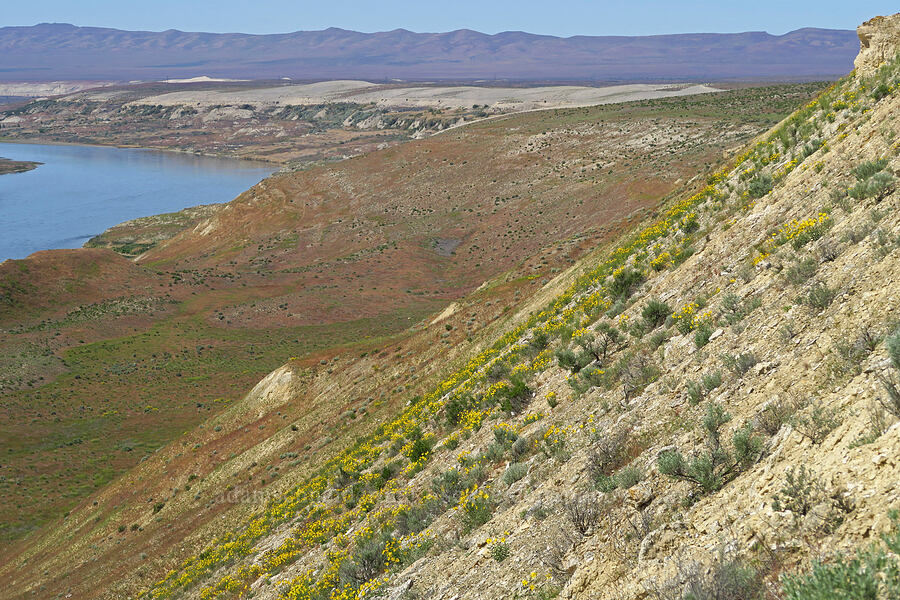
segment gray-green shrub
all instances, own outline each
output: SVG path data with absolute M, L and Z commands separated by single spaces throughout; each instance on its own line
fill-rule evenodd
M 752 350 L 738 355 L 724 354 L 721 356 L 724 365 L 737 377 L 741 377 L 745 374 L 754 366 L 759 362 Z
M 803 300 L 810 308 L 816 311 L 822 311 L 830 305 L 836 296 L 836 291 L 821 283 L 816 283 L 811 288 Z
M 670 306 L 661 300 L 651 298 L 642 310 L 642 317 L 649 330 L 654 329 L 665 323 L 667 317 L 673 312 Z
M 785 600 L 888 600 L 900 598 L 900 523 L 900 516 L 896 510 L 890 513 L 892 528 L 890 532 L 881 536 L 880 543 L 875 543 L 852 556 L 838 555 L 828 562 L 814 562 L 808 572 L 794 575 L 784 575 L 781 580 Z
M 731 450 L 722 445 L 720 428 L 732 418 L 720 404 L 710 402 L 701 424 L 707 436 L 706 449 L 686 457 L 676 450 L 665 451 L 658 457 L 658 466 L 661 473 L 676 479 L 689 482 L 703 493 L 714 493 L 762 456 L 763 440 L 754 433 L 749 424 L 736 430 L 732 437 Z
M 528 467 L 525 463 L 514 462 L 509 465 L 503 474 L 502 479 L 503 483 L 508 486 L 522 479 L 528 473 Z
M 815 493 L 817 485 L 817 477 L 815 473 L 807 469 L 804 464 L 798 468 L 790 467 L 786 470 L 784 484 L 780 490 L 773 496 L 772 507 L 774 511 L 789 511 L 796 517 L 802 517 L 809 513 L 815 501 Z
M 880 172 L 867 179 L 856 184 L 848 190 L 848 194 L 854 199 L 861 200 L 871 198 L 875 198 L 879 200 L 893 191 L 894 187 L 895 179 L 891 174 L 884 172 Z
M 811 406 L 807 414 L 795 416 L 792 423 L 795 430 L 805 437 L 809 439 L 815 444 L 820 444 L 840 423 L 837 414 L 837 409 L 826 405 L 821 401 L 817 400 L 811 403 Z
M 786 269 L 784 273 L 786 279 L 793 285 L 802 285 L 816 274 L 818 267 L 818 262 L 813 258 L 809 257 L 796 262 Z
M 763 197 L 773 189 L 773 180 L 771 176 L 766 174 L 760 174 L 753 178 L 750 182 L 748 187 L 748 191 L 751 197 L 755 199 Z
M 762 600 L 766 597 L 766 588 L 762 573 L 745 559 L 738 557 L 726 557 L 721 553 L 717 560 L 707 567 L 696 562 L 678 563 L 678 576 L 654 591 L 657 600 Z

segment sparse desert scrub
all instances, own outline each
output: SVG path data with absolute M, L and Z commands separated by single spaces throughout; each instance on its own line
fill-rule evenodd
M 710 392 L 720 386 L 723 382 L 722 376 L 720 371 L 716 370 L 705 374 L 701 377 L 699 381 L 690 381 L 686 382 L 686 390 L 689 401 L 692 405 L 697 405 Z
M 657 299 L 653 298 L 646 304 L 642 310 L 642 317 L 648 329 L 651 330 L 661 326 L 673 312 L 669 305 Z
M 731 416 L 718 404 L 709 403 L 701 425 L 706 436 L 706 449 L 686 457 L 677 450 L 668 450 L 659 455 L 658 466 L 661 473 L 676 479 L 689 482 L 703 493 L 714 493 L 761 457 L 763 449 L 763 441 L 748 424 L 739 428 L 732 434 L 731 449 L 722 445 L 720 428 L 731 420 Z
M 818 263 L 814 258 L 808 257 L 797 261 L 784 271 L 784 275 L 788 282 L 794 285 L 802 285 L 816 274 L 818 267 Z
M 893 191 L 895 184 L 895 179 L 892 174 L 884 170 L 888 163 L 887 159 L 883 158 L 878 160 L 863 162 L 853 169 L 853 173 L 857 180 L 856 184 L 849 188 L 848 195 L 855 200 L 862 200 L 873 198 L 877 201 Z
M 881 341 L 881 337 L 872 327 L 864 326 L 857 333 L 841 337 L 835 344 L 831 351 L 830 371 L 837 377 L 848 377 L 857 375 L 861 370 L 861 365 L 876 348 Z
M 755 176 L 749 183 L 748 192 L 751 198 L 760 198 L 764 196 L 773 189 L 773 181 L 772 177 L 766 174 Z
M 602 515 L 600 503 L 594 494 L 587 493 L 576 496 L 561 498 L 561 507 L 566 517 L 580 535 L 584 536 L 594 529 Z
M 722 364 L 737 377 L 742 377 L 754 366 L 759 362 L 753 350 L 736 355 L 726 353 L 721 356 Z
M 900 526 L 897 512 L 893 511 L 890 516 L 893 524 L 892 530 L 881 536 L 881 540 L 851 555 L 836 555 L 828 559 L 813 562 L 808 570 L 799 574 L 787 574 L 781 578 L 785 600 L 830 600 L 834 598 L 885 599 L 900 597 L 900 562 L 897 557 L 900 552 Z
M 799 527 L 803 521 L 809 521 L 809 517 L 814 517 L 808 525 L 815 531 L 822 534 L 832 533 L 855 508 L 855 502 L 846 490 L 840 488 L 830 489 L 825 487 L 816 473 L 802 465 L 798 468 L 789 467 L 785 472 L 783 485 L 773 497 L 771 507 L 776 511 L 783 511 L 791 513 L 795 527 Z
M 724 551 L 720 551 L 711 564 L 707 565 L 685 558 L 677 561 L 677 575 L 664 583 L 653 587 L 652 593 L 659 600 L 762 600 L 768 596 L 762 572 L 750 561 L 740 556 L 726 555 Z
M 515 462 L 510 464 L 504 472 L 502 478 L 503 482 L 507 485 L 511 485 L 526 476 L 528 471 L 528 466 L 523 463 Z
M 794 415 L 798 408 L 796 402 L 788 399 L 783 399 L 776 397 L 765 404 L 757 414 L 754 421 L 758 429 L 770 436 L 774 436 L 786 424 L 791 423 Z
M 879 380 L 884 390 L 886 397 L 880 400 L 881 407 L 895 418 L 900 419 L 900 384 L 897 376 L 900 371 L 900 326 L 885 339 L 885 344 L 887 352 L 893 371 L 889 370 L 878 375 Z
M 819 444 L 840 424 L 837 408 L 831 406 L 820 400 L 816 399 L 809 403 L 806 410 L 795 415 L 792 420 L 792 425 L 797 432 L 815 444 Z

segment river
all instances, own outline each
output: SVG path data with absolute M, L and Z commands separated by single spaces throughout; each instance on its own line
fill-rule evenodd
M 0 143 L 0 156 L 14 160 L 44 162 L 31 172 L 0 175 L 0 261 L 10 258 L 22 258 L 38 250 L 81 247 L 84 242 L 113 225 L 139 217 L 177 211 L 190 206 L 229 201 L 277 169 L 272 166 L 233 159 L 223 159 L 160 151 L 89 146 Z

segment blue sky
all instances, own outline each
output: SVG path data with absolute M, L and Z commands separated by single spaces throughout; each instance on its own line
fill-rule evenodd
M 896 0 L 885 1 L 867 0 L 754 0 L 734 2 L 729 0 L 692 0 L 683 2 L 654 0 L 608 1 L 570 0 L 448 0 L 441 2 L 426 0 L 36 0 L 29 2 L 7 2 L 0 14 L 0 26 L 58 22 L 126 29 L 162 30 L 171 28 L 189 31 L 268 33 L 321 29 L 333 26 L 369 32 L 405 28 L 414 31 L 442 31 L 465 28 L 491 33 L 514 30 L 555 35 L 642 35 L 666 33 L 764 31 L 779 34 L 802 27 L 851 29 L 861 22 L 877 14 L 890 14 L 900 9 Z

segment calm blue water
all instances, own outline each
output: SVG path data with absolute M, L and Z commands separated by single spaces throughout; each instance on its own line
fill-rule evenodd
M 44 163 L 28 173 L 0 175 L 0 261 L 10 258 L 22 258 L 38 250 L 81 247 L 84 242 L 113 225 L 138 217 L 177 211 L 190 206 L 229 201 L 274 171 L 275 167 L 242 161 L 145 150 L 79 146 L 61 146 L 0 143 L 0 156 L 15 160 L 38 161 Z

